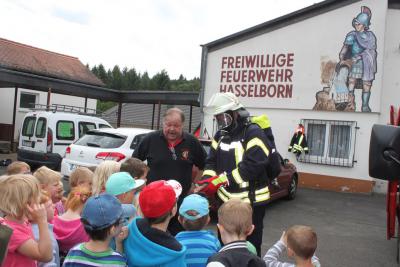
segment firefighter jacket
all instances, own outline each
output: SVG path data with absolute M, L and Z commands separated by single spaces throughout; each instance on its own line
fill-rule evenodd
M 293 136 L 291 140 L 290 144 L 288 148 L 288 151 L 299 155 L 303 152 L 306 152 L 304 153 L 308 154 L 308 147 L 305 135 L 301 132 L 296 132 Z
M 221 131 L 217 132 L 212 141 L 210 152 L 208 157 L 203 175 L 207 178 L 211 176 L 219 175 L 225 172 L 229 182 L 228 186 L 219 188 L 217 194 L 220 199 L 225 202 L 231 198 L 239 198 L 246 202 L 256 205 L 264 203 L 268 201 L 270 197 L 270 193 L 268 187 L 268 181 L 265 167 L 270 151 L 267 145 L 266 137 L 262 129 L 257 124 L 240 124 L 226 136 L 221 136 Z

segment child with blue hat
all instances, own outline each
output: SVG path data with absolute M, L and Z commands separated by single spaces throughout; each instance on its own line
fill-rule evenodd
M 138 179 L 134 179 L 129 173 L 125 172 L 118 172 L 111 175 L 108 179 L 105 185 L 106 193 L 110 194 L 114 196 L 121 202 L 123 211 L 123 222 L 126 226 L 130 219 L 136 216 L 136 208 L 134 204 L 135 197 L 135 193 L 144 185 L 144 180 Z
M 221 247 L 219 240 L 216 237 L 212 231 L 202 229 L 210 222 L 209 211 L 209 204 L 206 198 L 197 194 L 192 194 L 185 197 L 179 209 L 179 215 L 178 220 L 186 231 L 182 231 L 176 235 L 176 239 L 187 248 L 187 251 L 185 260 L 188 267 L 201 266 L 206 266 L 207 260 L 210 256 L 218 252 Z
M 77 245 L 70 250 L 64 262 L 63 266 L 97 266 L 103 264 L 108 264 L 111 262 L 116 266 L 126 266 L 126 259 L 119 253 L 113 250 L 109 247 L 112 238 L 118 236 L 117 243 L 118 251 L 122 253 L 122 241 L 128 235 L 125 228 L 123 233 L 121 233 L 122 207 L 118 199 L 111 195 L 106 193 L 90 197 L 86 202 L 82 212 L 81 218 L 84 228 L 90 239 L 89 241 Z

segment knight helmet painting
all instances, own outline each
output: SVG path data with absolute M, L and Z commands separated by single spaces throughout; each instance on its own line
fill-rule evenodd
M 316 94 L 317 103 L 314 105 L 313 110 L 348 111 L 357 111 L 357 102 L 355 95 L 355 89 L 362 89 L 361 96 L 361 105 L 358 110 L 362 112 L 372 112 L 369 104 L 372 86 L 377 70 L 377 41 L 374 33 L 370 29 L 372 13 L 368 7 L 363 6 L 360 13 L 352 20 L 352 25 L 354 30 L 350 31 L 346 36 L 339 54 L 339 62 L 330 61 L 321 63 L 321 77 L 324 83 L 325 79 L 326 86 Z

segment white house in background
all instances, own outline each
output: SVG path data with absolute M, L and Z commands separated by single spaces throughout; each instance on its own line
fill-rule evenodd
M 215 92 L 230 92 L 235 93 L 252 115 L 267 114 L 270 118 L 278 149 L 282 155 L 296 164 L 300 175 L 299 184 L 303 186 L 348 192 L 368 192 L 375 191 L 384 192 L 388 189 L 385 182 L 371 178 L 368 173 L 369 149 L 370 134 L 373 124 L 388 124 L 390 104 L 398 109 L 400 101 L 400 0 L 328 0 L 203 45 L 201 78 L 202 82 L 201 102 L 203 114 L 204 126 L 209 133 L 215 133 L 212 117 L 206 105 Z M 297 159 L 293 153 L 288 152 L 288 146 L 296 128 L 299 123 L 304 125 L 310 151 L 309 155 L 302 155 Z
M 44 77 L 49 80 L 57 81 L 63 84 L 74 84 L 74 86 L 91 86 L 99 88 L 104 86 L 104 83 L 100 80 L 84 65 L 77 58 L 49 51 L 23 44 L 0 38 L 0 68 L 3 73 L 12 75 L 17 72 L 22 74 L 15 80 L 15 84 L 28 84 L 27 88 L 32 88 L 39 87 L 36 79 L 40 79 Z M 24 116 L 31 108 L 38 104 L 44 105 L 63 105 L 74 106 L 91 109 L 96 109 L 97 100 L 88 98 L 61 94 L 51 93 L 48 99 L 48 93 L 41 90 L 26 89 L 22 87 L 14 87 L 13 83 L 3 81 L 0 75 L 0 137 L 0 141 L 10 141 L 12 133 L 12 129 L 15 93 L 17 98 L 16 104 L 15 121 L 14 141 L 18 141 L 18 132 Z M 43 88 L 43 81 L 41 85 Z

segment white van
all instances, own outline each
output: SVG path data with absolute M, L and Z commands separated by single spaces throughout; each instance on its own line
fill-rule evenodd
M 52 169 L 59 170 L 62 159 L 68 146 L 81 137 L 88 131 L 93 129 L 108 128 L 112 128 L 110 124 L 103 119 L 91 116 L 55 111 L 33 111 L 27 113 L 24 118 L 22 125 L 20 129 L 17 159 L 27 163 L 33 168 L 44 165 Z

